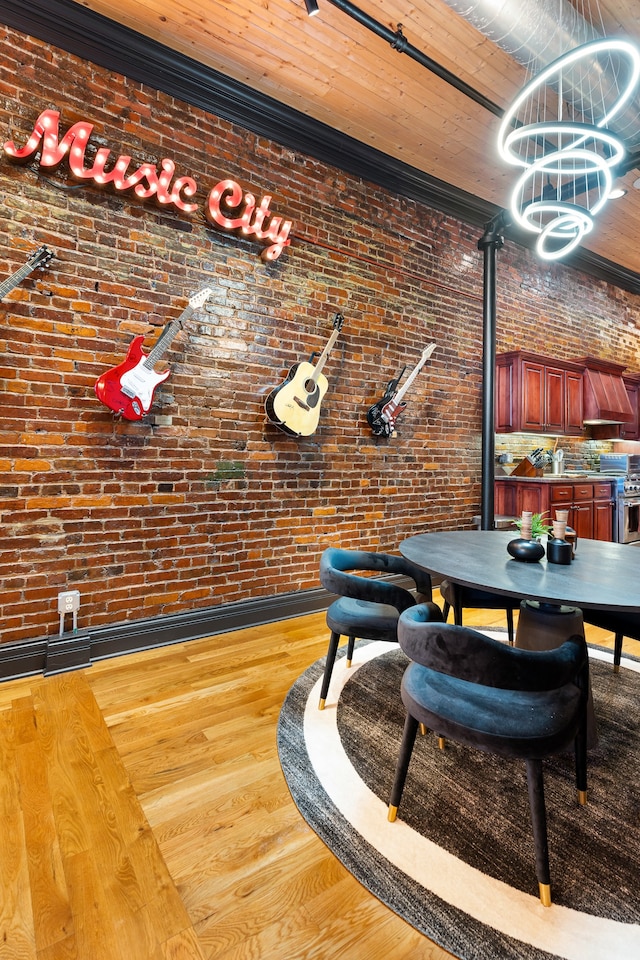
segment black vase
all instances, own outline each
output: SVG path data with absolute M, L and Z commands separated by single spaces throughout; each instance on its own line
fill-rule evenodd
M 529 540 L 521 538 L 517 538 L 507 543 L 507 550 L 513 559 L 524 562 L 537 562 L 544 556 L 545 552 L 544 548 L 538 540 Z
M 570 564 L 573 558 L 573 548 L 570 542 L 557 538 L 549 538 L 547 545 L 547 558 L 550 563 L 565 564 Z

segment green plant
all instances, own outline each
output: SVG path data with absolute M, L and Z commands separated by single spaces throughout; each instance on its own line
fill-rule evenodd
M 533 539 L 543 536 L 549 535 L 552 529 L 552 525 L 550 523 L 546 523 L 544 515 L 537 513 L 533 513 L 531 520 L 531 535 Z M 522 518 L 515 521 L 516 528 L 521 531 L 522 523 Z

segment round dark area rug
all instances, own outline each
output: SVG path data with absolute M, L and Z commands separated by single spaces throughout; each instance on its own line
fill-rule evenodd
M 294 684 L 283 705 L 278 728 L 278 747 L 285 778 L 302 816 L 357 879 L 404 919 L 461 960 L 549 960 L 632 960 L 640 956 L 640 900 L 638 877 L 640 858 L 640 663 L 625 657 L 620 674 L 613 674 L 610 653 L 591 648 L 592 687 L 598 726 L 598 746 L 589 752 L 589 804 L 580 808 L 575 795 L 573 755 L 569 754 L 545 762 L 545 792 L 547 807 L 553 905 L 544 909 L 538 899 L 524 763 L 490 756 L 449 742 L 443 752 L 432 734 L 417 739 L 397 822 L 387 823 L 387 805 L 405 719 L 399 692 L 401 677 L 408 661 L 397 646 L 360 643 L 350 671 L 342 657 L 337 660 L 325 711 L 316 709 L 324 659 L 311 666 Z

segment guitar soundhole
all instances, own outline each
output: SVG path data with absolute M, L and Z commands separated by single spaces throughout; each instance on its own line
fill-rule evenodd
M 305 389 L 308 395 L 307 398 L 307 403 L 310 408 L 316 407 L 319 397 L 319 390 L 316 383 L 311 378 L 305 382 Z

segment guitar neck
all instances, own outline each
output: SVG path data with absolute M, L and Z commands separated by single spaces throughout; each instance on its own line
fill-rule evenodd
M 404 384 L 393 399 L 395 403 L 400 403 L 404 396 L 423 367 L 435 349 L 436 344 L 432 343 L 424 350 L 420 360 Z
M 309 379 L 313 385 L 316 385 L 323 368 L 330 353 L 339 335 L 342 325 L 343 319 L 341 314 L 337 314 L 334 323 L 334 328 L 330 337 L 325 347 L 314 368 L 313 373 Z
M 170 346 L 177 333 L 181 330 L 184 324 L 194 312 L 194 308 L 189 304 L 179 317 L 169 322 L 164 328 L 156 343 L 149 353 L 143 364 L 147 369 L 153 369 L 158 361 L 162 358 Z
M 15 273 L 0 284 L 0 299 L 2 299 L 35 269 L 34 264 L 27 263 L 18 269 Z
M 335 329 L 332 333 L 323 351 L 314 368 L 314 371 L 310 379 L 316 384 L 318 378 L 335 343 L 339 334 L 339 330 Z

